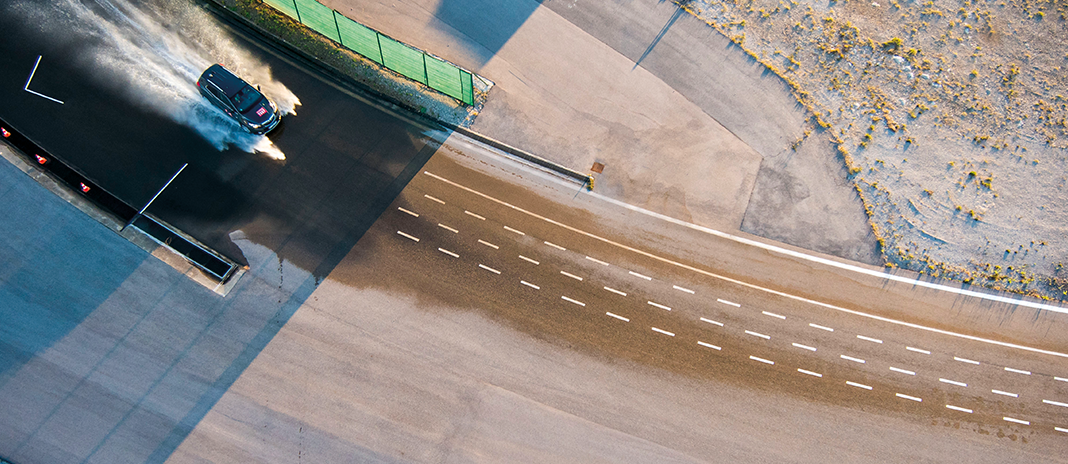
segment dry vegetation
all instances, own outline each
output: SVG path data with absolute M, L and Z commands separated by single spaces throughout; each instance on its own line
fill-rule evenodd
M 807 135 L 816 130 L 828 130 L 862 199 L 889 266 L 898 266 L 937 276 L 1054 299 L 1068 297 L 1068 236 L 1068 125 L 1068 2 L 1033 0 L 820 1 L 762 0 L 681 0 L 681 5 L 713 26 L 791 85 L 797 98 L 813 114 Z

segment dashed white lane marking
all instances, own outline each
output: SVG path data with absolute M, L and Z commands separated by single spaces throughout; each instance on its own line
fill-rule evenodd
M 742 304 L 732 302 L 727 300 L 719 299 L 717 299 L 717 302 L 740 308 Z
M 764 363 L 767 364 L 772 365 L 776 364 L 773 361 L 762 358 L 761 358 L 754 356 L 749 356 L 749 359 Z
M 406 209 L 402 207 L 397 207 L 398 210 L 417 218 L 420 216 L 416 213 L 412 211 Z
M 1010 372 L 1022 374 L 1027 375 L 1031 375 L 1031 372 L 1029 371 L 1011 368 L 1009 367 L 1004 367 L 1004 370 Z
M 476 218 L 481 220 L 485 220 L 486 218 L 482 216 L 472 212 L 466 210 L 463 212 L 468 215 Z
M 946 404 L 946 408 L 954 410 L 971 414 L 974 412 L 970 409 Z
M 671 308 L 667 306 L 650 301 L 647 301 L 648 304 L 655 307 L 669 311 L 671 311 Z
M 479 267 L 490 272 L 497 274 L 501 274 L 501 271 L 492 268 L 479 263 Z
M 1056 431 L 1068 433 L 1068 428 L 1057 427 L 1053 427 Z
M 968 359 L 958 357 L 954 356 L 953 359 L 960 362 L 976 365 L 980 365 L 980 362 Z
M 629 274 L 643 279 L 651 281 L 653 279 L 652 278 L 635 272 L 633 271 L 629 271 Z
M 1030 425 L 1029 421 L 1017 419 L 1009 417 L 1003 417 L 1003 420 L 1010 422 L 1018 423 L 1024 425 Z
M 561 296 L 562 299 L 569 302 L 585 307 L 585 303 L 575 300 L 566 296 Z
M 478 242 L 479 243 L 492 248 L 495 249 L 499 249 L 499 246 L 496 245 L 486 241 L 479 239 Z
M 952 380 L 948 379 L 941 378 L 937 379 L 941 382 L 954 385 L 963 387 L 967 387 L 967 383 Z
M 402 236 L 412 240 L 418 243 L 420 239 L 411 235 L 401 231 L 397 231 L 398 234 Z
M 442 248 L 438 248 L 438 251 L 442 252 L 455 258 L 457 258 L 460 256 L 459 255 L 455 253 L 448 250 Z
M 504 229 L 517 234 L 520 235 L 526 235 L 525 233 L 516 229 L 512 228 L 508 226 L 503 226 Z
M 606 290 L 613 293 L 623 296 L 627 296 L 628 295 L 624 292 L 608 287 L 602 287 Z
M 786 319 L 786 316 L 773 313 L 766 311 L 762 311 L 762 314 L 768 316 L 773 317 L 784 320 Z
M 801 373 L 817 377 L 822 378 L 822 374 L 807 370 L 799 368 L 796 370 Z
M 673 333 L 656 327 L 652 327 L 651 329 L 656 332 L 664 334 L 670 336 L 674 337 L 676 335 Z
M 702 317 L 699 319 L 704 322 L 710 323 L 718 326 L 723 327 L 723 323 Z
M 921 398 L 909 395 L 906 395 L 901 393 L 897 393 L 894 395 L 900 398 L 911 400 L 917 402 L 922 402 Z
M 703 346 L 717 350 L 722 350 L 722 348 L 718 346 L 707 343 L 700 341 L 696 342 L 702 346 Z
M 540 290 L 540 286 L 521 280 L 521 284 L 522 284 L 535 289 L 536 290 Z
M 991 390 L 992 393 L 1015 398 L 1018 398 L 1018 394 L 994 389 Z
M 680 291 L 691 294 L 695 294 L 695 291 L 693 290 L 682 287 L 673 284 L 673 288 Z
M 749 335 L 755 336 L 761 338 L 768 340 L 770 340 L 770 336 L 755 332 L 747 330 L 743 331 Z
M 433 201 L 444 205 L 445 203 L 444 201 L 429 195 L 426 195 L 425 193 L 424 197 Z
M 812 323 L 809 323 L 809 326 L 815 328 L 831 332 L 835 330 L 832 328 Z
M 582 282 L 583 278 L 582 277 L 569 273 L 565 271 L 560 271 L 560 274 L 564 275 Z
M 585 259 L 589 260 L 596 263 L 606 266 L 610 265 L 609 264 L 609 263 L 603 261 L 589 256 L 585 256 Z
M 458 233 L 458 230 L 454 228 L 450 227 L 440 223 L 438 223 L 438 225 L 439 227 L 452 232 L 454 233 Z
M 611 312 L 606 312 L 606 315 L 621 320 L 625 322 L 629 322 L 630 320 L 631 319 L 621 316 L 617 315 Z
M 915 348 L 910 346 L 906 346 L 906 349 L 910 351 L 916 352 L 928 355 L 932 354 L 931 353 L 930 351 L 918 348 Z
M 524 260 L 533 264 L 538 265 L 540 264 L 539 261 L 526 257 L 522 255 L 519 255 L 519 259 L 520 258 Z
M 861 335 L 857 335 L 856 338 L 867 341 L 875 343 L 882 344 L 883 342 L 882 340 L 869 337 Z
M 892 371 L 909 375 L 911 375 L 915 376 L 917 374 L 913 371 L 899 368 L 892 366 L 888 368 Z
M 1047 400 L 1043 400 L 1043 403 L 1058 406 L 1064 407 L 1068 407 L 1068 403 L 1064 403 L 1055 401 Z
M 866 361 L 862 359 L 846 355 L 840 355 L 840 358 L 843 359 L 855 362 L 864 364 Z
M 1068 378 L 1056 377 L 1055 375 L 1054 380 L 1065 382 L 1068 382 Z
M 792 346 L 803 349 L 815 352 L 818 350 L 814 347 L 809 346 L 797 343 L 792 343 Z
M 870 386 L 850 381 L 846 381 L 846 384 L 850 386 L 856 387 L 868 390 L 872 390 L 873 388 L 874 387 Z
M 558 249 L 562 251 L 566 251 L 566 248 L 547 241 L 542 242 L 551 247 Z

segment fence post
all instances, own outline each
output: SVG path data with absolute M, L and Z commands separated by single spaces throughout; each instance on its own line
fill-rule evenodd
M 376 30 L 375 29 L 376 40 L 379 50 L 379 55 L 382 62 L 381 64 L 386 67 L 388 68 L 388 65 L 386 65 L 385 61 L 385 55 L 383 49 L 382 51 L 380 36 L 381 38 L 381 34 Z
M 344 45 L 337 18 L 337 11 L 332 9 L 332 16 L 335 22 L 335 27 L 338 34 L 338 43 L 344 46 Z
M 421 52 L 423 60 L 422 59 L 424 66 L 424 79 L 423 83 L 429 86 L 428 71 L 426 62 L 427 58 L 427 54 L 425 52 Z
M 303 24 L 301 17 L 297 0 L 292 0 L 294 6 L 294 10 L 297 14 L 297 18 L 299 23 Z

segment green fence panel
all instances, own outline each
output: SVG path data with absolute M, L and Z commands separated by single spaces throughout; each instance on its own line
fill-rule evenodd
M 460 99 L 463 103 L 470 105 L 474 105 L 473 80 L 472 74 L 461 69 L 460 71 L 461 75 L 462 95 Z
M 430 56 L 426 56 L 425 60 L 427 75 L 427 85 L 432 88 L 452 97 L 458 99 L 462 99 L 462 90 L 460 69 L 451 64 Z
M 383 64 L 387 67 L 409 78 L 420 82 L 426 84 L 424 57 L 424 53 L 409 47 L 388 37 L 380 35 L 379 39 L 381 45 Z
M 294 0 L 265 0 L 267 4 L 287 15 L 299 21 L 299 16 L 298 16 Z
M 340 32 L 341 42 L 344 46 L 377 63 L 382 64 L 382 59 L 381 52 L 378 41 L 378 33 L 342 15 L 338 14 L 336 18 L 338 26 Z
M 314 0 L 296 0 L 297 9 L 302 23 L 336 42 L 340 42 L 340 38 L 338 35 L 338 27 L 335 21 L 333 9 L 325 6 Z

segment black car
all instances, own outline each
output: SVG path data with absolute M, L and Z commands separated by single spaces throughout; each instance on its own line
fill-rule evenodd
M 219 64 L 214 64 L 203 73 L 197 83 L 197 87 L 202 95 L 236 121 L 245 131 L 255 134 L 265 134 L 275 128 L 279 123 L 281 119 L 277 106 L 258 90 Z

